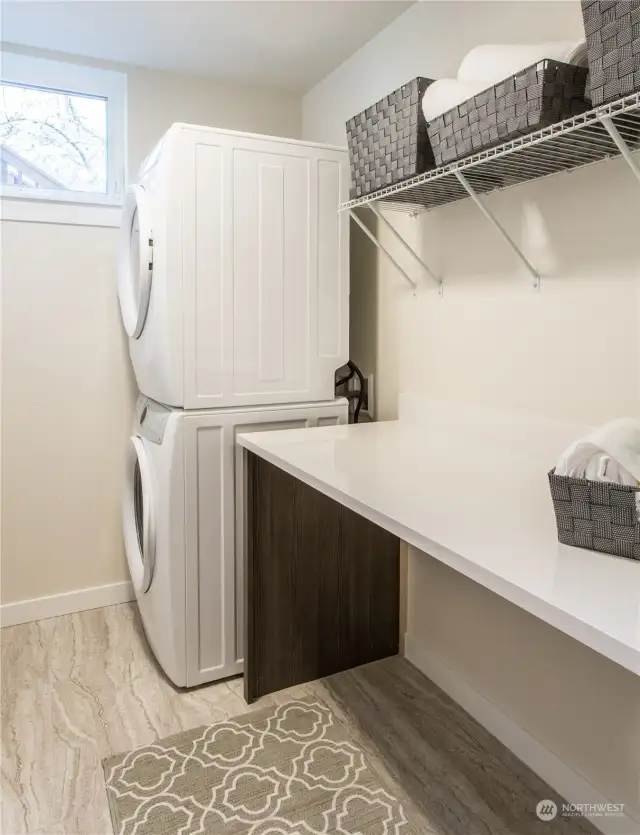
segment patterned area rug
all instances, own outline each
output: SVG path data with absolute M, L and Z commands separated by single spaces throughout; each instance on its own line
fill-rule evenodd
M 145 747 L 106 759 L 103 764 L 114 831 L 121 835 L 282 835 L 417 835 L 417 830 L 409 823 L 399 802 L 382 788 L 358 748 L 347 739 L 341 726 L 326 705 L 312 697 L 264 708 L 219 724 L 180 733 Z

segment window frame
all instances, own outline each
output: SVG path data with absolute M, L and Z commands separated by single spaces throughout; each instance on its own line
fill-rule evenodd
M 107 193 L 84 192 L 70 190 L 42 189 L 25 186 L 0 184 L 0 194 L 7 209 L 12 204 L 4 201 L 30 201 L 34 203 L 78 204 L 108 207 L 121 207 L 126 186 L 126 73 L 4 51 L 0 54 L 0 82 L 72 94 L 97 96 L 106 100 L 107 116 Z

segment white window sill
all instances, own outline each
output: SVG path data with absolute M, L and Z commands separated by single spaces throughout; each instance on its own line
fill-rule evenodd
M 73 202 L 58 202 L 47 199 L 31 199 L 24 197 L 1 197 L 0 202 L 0 220 L 9 221 L 104 227 L 118 227 L 120 223 L 121 211 L 121 206 L 116 204 Z

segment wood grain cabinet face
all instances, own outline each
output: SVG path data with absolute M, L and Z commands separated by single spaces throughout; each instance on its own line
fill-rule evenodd
M 399 539 L 252 453 L 247 453 L 247 540 L 246 568 L 247 620 L 245 656 L 245 695 L 248 702 L 268 693 L 396 654 L 399 646 Z

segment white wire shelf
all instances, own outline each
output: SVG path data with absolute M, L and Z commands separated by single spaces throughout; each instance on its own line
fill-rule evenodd
M 406 211 L 424 211 L 473 196 L 468 187 L 477 195 L 508 188 L 515 185 L 583 167 L 622 154 L 631 165 L 630 153 L 640 149 L 640 94 L 639 92 L 504 144 L 478 153 L 451 164 L 422 174 L 363 197 L 340 204 L 339 211 L 345 211 L 375 203 L 381 207 Z

